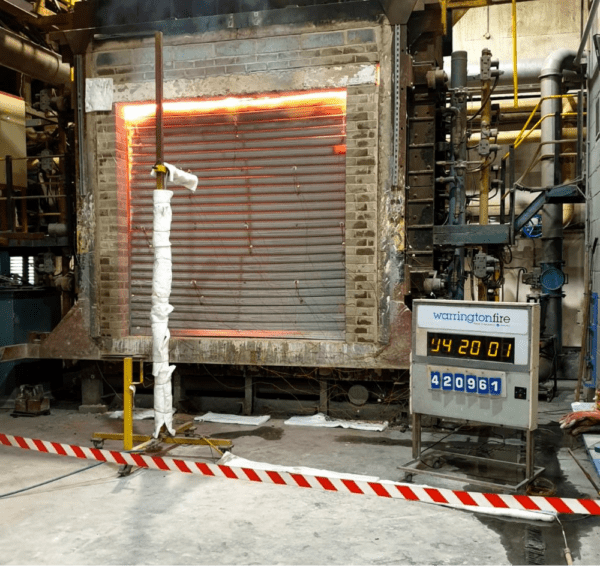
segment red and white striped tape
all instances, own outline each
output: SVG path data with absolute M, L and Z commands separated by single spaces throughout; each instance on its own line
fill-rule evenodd
M 454 506 L 462 506 L 466 508 L 509 509 L 523 511 L 539 511 L 564 514 L 600 515 L 600 501 L 584 499 L 468 492 L 441 488 L 422 487 L 387 481 L 367 482 L 247 468 L 235 468 L 227 466 L 173 458 L 169 458 L 78 446 L 15 436 L 0 434 L 0 445 L 16 447 L 40 452 L 145 468 L 194 474 L 206 476 L 315 489 L 327 491 L 392 498 Z

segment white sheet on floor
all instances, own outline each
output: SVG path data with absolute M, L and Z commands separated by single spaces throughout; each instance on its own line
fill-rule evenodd
M 154 409 L 146 409 L 142 410 L 133 410 L 133 420 L 139 420 L 154 419 Z M 119 410 L 113 412 L 109 414 L 109 418 L 118 419 L 122 419 L 124 411 L 123 410 Z
M 193 419 L 196 421 L 200 421 L 216 423 L 235 424 L 253 426 L 258 426 L 264 424 L 270 419 L 270 415 L 262 416 L 243 416 L 208 412 L 204 415 L 198 416 Z
M 230 452 L 226 452 L 217 464 L 238 468 L 247 468 L 280 472 L 292 473 L 323 477 L 343 479 L 347 479 L 355 481 L 374 482 L 379 481 L 378 477 L 335 472 L 336 471 L 323 470 L 300 466 L 286 466 L 248 460 L 235 455 Z
M 154 409 L 134 409 L 133 414 L 133 420 L 145 420 L 154 418 Z M 109 414 L 109 418 L 118 419 L 123 419 L 123 410 L 119 410 L 113 412 Z M 173 408 L 171 413 L 173 414 L 177 411 Z
M 367 431 L 376 431 L 380 432 L 385 430 L 388 426 L 388 421 L 378 422 L 357 421 L 337 419 L 333 419 L 321 413 L 310 416 L 295 416 L 283 422 L 287 425 L 319 427 L 333 428 L 336 427 L 348 428 Z

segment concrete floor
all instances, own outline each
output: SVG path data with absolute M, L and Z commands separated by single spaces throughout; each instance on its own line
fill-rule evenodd
M 0 562 L 6 564 L 467 564 L 566 564 L 561 526 L 493 518 L 421 503 L 359 496 L 139 469 L 128 477 L 118 479 L 115 465 L 103 464 L 67 478 L 0 500 Z M 403 475 L 396 467 L 410 460 L 411 433 L 394 427 L 380 433 L 338 429 L 317 429 L 285 426 L 281 419 L 272 419 L 260 427 L 198 423 L 197 433 L 231 438 L 235 445 L 233 452 L 244 458 L 277 464 L 308 466 L 336 471 L 378 476 L 382 479 L 401 480 Z M 566 385 L 553 403 L 541 403 L 535 464 L 547 466 L 543 476 L 556 484 L 559 496 L 598 498 L 593 488 L 566 450 L 570 445 L 595 480 L 600 482 L 579 441 L 565 437 L 555 422 L 568 408 L 573 385 Z M 118 431 L 122 423 L 101 415 L 80 414 L 76 411 L 53 408 L 50 416 L 11 419 L 9 410 L 0 410 L 0 432 L 88 446 L 93 431 Z M 0 446 L 0 496 L 88 466 L 94 463 Z M 560 516 L 575 564 L 598 564 L 600 553 L 600 517 L 589 518 Z M 470 429 L 443 441 L 446 448 L 477 441 L 481 432 Z M 213 462 L 207 447 L 179 447 L 177 454 Z M 477 490 L 468 484 L 417 476 L 414 482 Z M 135 421 L 136 432 L 150 432 L 152 421 Z M 445 432 L 427 433 L 423 440 L 430 443 L 444 439 Z M 458 472 L 450 460 L 442 470 Z M 120 449 L 119 442 L 107 443 L 106 448 Z

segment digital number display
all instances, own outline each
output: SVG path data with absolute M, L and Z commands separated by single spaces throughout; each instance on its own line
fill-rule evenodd
M 514 351 L 515 341 L 514 337 L 480 336 L 431 332 L 427 332 L 427 355 L 437 357 L 446 357 L 508 363 L 514 363 Z

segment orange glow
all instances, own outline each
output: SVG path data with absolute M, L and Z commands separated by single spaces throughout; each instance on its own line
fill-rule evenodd
M 345 155 L 347 151 L 346 152 L 347 149 L 345 144 L 341 144 L 343 145 L 337 145 L 333 146 L 333 150 L 335 155 Z
M 216 329 L 212 330 L 195 330 L 171 329 L 171 335 L 175 337 L 193 337 L 204 336 L 238 338 L 257 338 L 282 337 L 294 337 L 299 338 L 306 334 L 310 334 L 297 331 L 260 330 L 246 330 L 242 331 L 227 329 L 220 330 Z
M 232 97 L 208 100 L 190 100 L 168 101 L 163 103 L 163 111 L 165 115 L 172 114 L 200 114 L 223 110 L 233 112 L 256 109 L 279 109 L 287 106 L 296 108 L 321 105 L 325 102 L 339 106 L 345 109 L 346 103 L 346 91 L 333 90 L 282 95 L 278 94 L 268 95 L 263 95 L 256 97 Z M 156 104 L 152 103 L 130 103 L 128 104 L 118 104 L 117 110 L 128 125 L 133 125 L 155 116 Z

